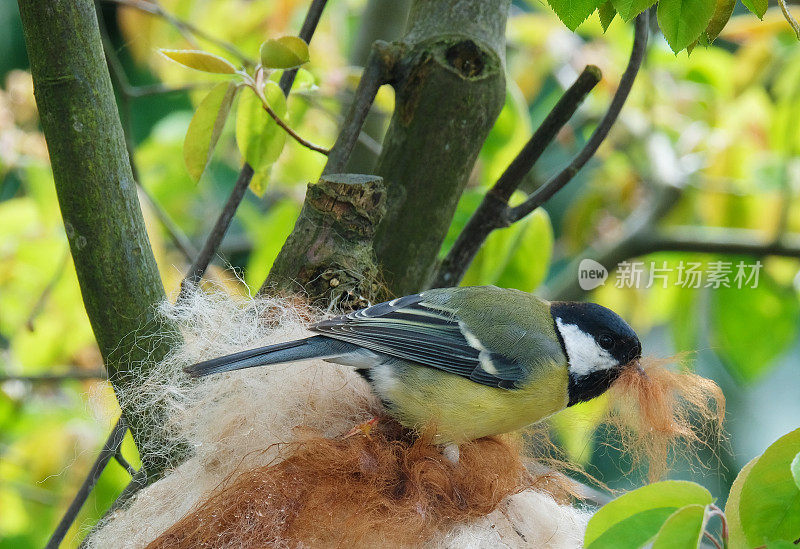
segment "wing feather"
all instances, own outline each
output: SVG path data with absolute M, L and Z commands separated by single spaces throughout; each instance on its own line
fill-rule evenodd
M 313 331 L 397 358 L 413 362 L 466 377 L 481 384 L 513 390 L 526 374 L 526 368 L 498 352 L 486 348 L 484 344 L 459 321 L 458 311 L 441 304 L 425 302 L 425 292 L 388 301 L 345 315 L 319 322 L 311 327 Z

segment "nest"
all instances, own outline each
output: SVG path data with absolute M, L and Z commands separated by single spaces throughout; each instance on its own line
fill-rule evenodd
M 122 394 L 121 405 L 136 411 L 158 401 L 168 405 L 170 422 L 151 426 L 175 446 L 189 442 L 193 455 L 136 496 L 128 505 L 109 516 L 87 540 L 88 547 L 360 547 L 380 545 L 450 547 L 537 547 L 568 548 L 580 546 L 589 513 L 569 504 L 568 487 L 559 474 L 531 475 L 517 435 L 487 438 L 462 446 L 459 464 L 447 462 L 438 447 L 407 432 L 386 418 L 368 435 L 342 436 L 382 411 L 369 387 L 352 369 L 320 361 L 255 368 L 197 380 L 186 379 L 181 367 L 215 356 L 305 336 L 305 326 L 321 314 L 296 301 L 279 298 L 261 298 L 238 303 L 225 295 L 196 292 L 176 306 L 165 305 L 161 312 L 179 325 L 185 342 L 159 365 L 136 394 Z

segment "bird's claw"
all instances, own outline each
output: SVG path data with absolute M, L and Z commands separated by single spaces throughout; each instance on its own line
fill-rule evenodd
M 355 426 L 347 433 L 343 437 L 343 439 L 347 439 L 360 433 L 364 436 L 369 438 L 371 431 L 375 424 L 377 424 L 379 420 L 377 417 L 373 417 L 373 418 L 367 421 L 362 423 Z

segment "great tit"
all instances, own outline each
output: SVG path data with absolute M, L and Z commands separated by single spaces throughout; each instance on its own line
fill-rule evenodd
M 316 336 L 241 352 L 187 366 L 184 371 L 195 377 L 264 365 L 318 358 L 355 368 L 367 380 L 389 414 L 405 427 L 420 431 L 432 428 L 437 443 L 451 447 L 477 438 L 514 431 L 538 421 L 566 407 L 594 398 L 605 392 L 625 368 L 636 364 L 641 355 L 641 343 L 632 328 L 613 311 L 593 303 L 547 301 L 522 291 L 486 286 L 434 289 L 396 299 L 316 323 L 309 328 Z

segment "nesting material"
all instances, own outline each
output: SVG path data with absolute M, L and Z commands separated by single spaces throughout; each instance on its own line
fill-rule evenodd
M 227 296 L 196 292 L 178 306 L 165 306 L 162 313 L 180 324 L 185 342 L 155 369 L 151 377 L 135 395 L 122 395 L 122 404 L 137 410 L 156 400 L 168 403 L 170 424 L 153 426 L 175 444 L 188 440 L 194 454 L 162 479 L 139 493 L 127 507 L 116 512 L 88 539 L 88 547 L 298 547 L 420 546 L 447 547 L 580 547 L 588 513 L 563 502 L 564 486 L 551 476 L 539 477 L 527 473 L 517 437 L 486 438 L 463 446 L 458 466 L 444 459 L 439 448 L 424 440 L 416 440 L 389 420 L 383 420 L 368 436 L 341 437 L 354 426 L 380 414 L 380 406 L 364 381 L 350 368 L 319 361 L 255 368 L 194 380 L 187 379 L 180 369 L 185 365 L 236 351 L 306 336 L 305 326 L 321 314 L 297 302 L 272 297 L 237 303 Z
M 620 448 L 631 456 L 634 467 L 644 461 L 648 466 L 648 477 L 651 483 L 661 478 L 667 470 L 670 457 L 683 456 L 690 458 L 703 446 L 712 450 L 725 439 L 723 424 L 725 413 L 725 399 L 719 386 L 712 381 L 683 369 L 677 371 L 666 367 L 673 362 L 680 362 L 680 357 L 661 359 L 646 357 L 640 361 L 641 368 L 628 367 L 611 387 L 611 404 L 606 421 L 618 433 Z

